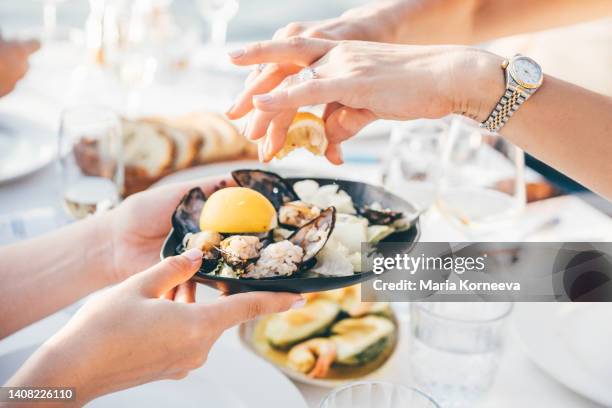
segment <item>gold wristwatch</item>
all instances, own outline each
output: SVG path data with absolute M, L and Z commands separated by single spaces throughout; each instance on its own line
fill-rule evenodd
M 525 101 L 539 89 L 543 81 L 543 74 L 540 65 L 532 59 L 523 55 L 517 54 L 509 60 L 504 60 L 502 67 L 505 73 L 506 79 L 506 90 L 498 103 L 487 119 L 480 125 L 492 132 L 498 132 Z

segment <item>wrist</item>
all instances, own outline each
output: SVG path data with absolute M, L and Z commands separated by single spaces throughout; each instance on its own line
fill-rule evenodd
M 97 266 L 91 269 L 97 274 L 97 278 L 102 280 L 101 288 L 119 282 L 118 273 L 116 270 L 114 259 L 114 239 L 113 226 L 111 212 L 106 212 L 89 218 L 91 222 L 90 245 L 92 250 L 87 252 L 88 263 Z
M 482 123 L 495 107 L 505 90 L 506 84 L 504 72 L 501 66 L 503 61 L 502 57 L 480 49 L 469 48 L 464 50 L 459 62 L 455 68 L 456 72 L 452 76 L 456 83 L 453 101 L 453 113 L 460 114 Z

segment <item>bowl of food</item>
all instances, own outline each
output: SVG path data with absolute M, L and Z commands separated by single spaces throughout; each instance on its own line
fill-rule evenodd
M 411 204 L 379 187 L 355 181 L 321 178 L 283 178 L 277 174 L 260 170 L 235 170 L 231 173 L 238 186 L 221 189 L 207 198 L 199 187 L 192 189 L 182 198 L 172 217 L 172 228 L 162 247 L 161 258 L 173 256 L 195 247 L 203 251 L 203 264 L 192 280 L 231 293 L 257 290 L 305 293 L 346 287 L 373 278 L 373 271 L 362 270 L 361 244 L 367 242 L 377 245 L 381 242 L 395 242 L 407 253 L 414 246 L 420 234 L 417 209 Z
M 349 381 L 354 381 L 372 375 L 383 367 L 394 352 L 398 341 L 398 323 L 387 302 L 360 302 L 359 284 L 349 287 L 323 292 L 317 292 L 306 294 L 307 301 L 305 307 L 264 317 L 242 324 L 239 330 L 240 339 L 246 347 L 276 366 L 288 376 L 301 382 L 320 386 L 335 387 Z

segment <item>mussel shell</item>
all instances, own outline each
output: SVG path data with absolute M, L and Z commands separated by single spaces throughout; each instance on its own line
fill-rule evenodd
M 368 206 L 362 206 L 357 209 L 358 213 L 369 221 L 372 225 L 389 225 L 403 217 L 403 213 L 398 211 L 386 210 L 377 210 L 373 209 Z
M 239 186 L 250 188 L 257 191 L 266 197 L 274 206 L 278 210 L 284 204 L 288 202 L 299 200 L 298 196 L 293 189 L 291 185 L 285 181 L 282 177 L 274 173 L 261 170 L 251 169 L 247 170 L 234 170 L 231 174 L 234 179 Z
M 182 199 L 172 215 L 172 227 L 184 237 L 187 233 L 195 233 L 200 231 L 199 220 L 206 198 L 204 192 L 198 187 L 197 187 L 190 190 Z
M 220 257 L 215 258 L 217 259 L 212 259 L 204 258 L 203 256 L 201 265 L 198 272 L 201 273 L 207 274 L 212 272 L 216 269 L 217 269 L 221 261 Z
M 336 216 L 336 209 L 332 206 L 322 211 L 319 216 L 295 231 L 288 239 L 292 243 L 301 247 L 304 251 L 303 263 L 307 262 L 316 256 L 326 243 L 334 229 Z M 307 242 L 307 239 L 311 233 L 312 229 L 315 229 L 322 232 L 321 238 L 315 242 Z

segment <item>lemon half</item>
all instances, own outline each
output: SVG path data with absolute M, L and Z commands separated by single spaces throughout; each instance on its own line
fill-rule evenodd
M 323 120 L 316 115 L 309 112 L 297 112 L 289 128 L 284 146 L 275 156 L 278 159 L 282 159 L 295 149 L 301 147 L 305 148 L 315 155 L 323 155 L 327 149 L 328 143 L 325 133 L 325 125 Z
M 222 233 L 258 233 L 268 231 L 275 227 L 277 217 L 275 208 L 267 198 L 257 191 L 242 187 L 229 187 L 217 191 L 210 196 L 205 203 L 200 218 L 200 227 L 203 231 L 207 230 Z

